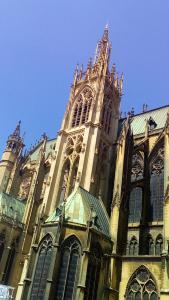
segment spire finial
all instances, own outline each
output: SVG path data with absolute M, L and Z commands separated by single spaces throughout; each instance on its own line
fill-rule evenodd
M 108 23 L 107 23 L 104 29 L 104 31 L 102 39 L 104 41 L 108 41 L 109 39 L 109 30 Z
M 7 143 L 7 147 L 8 151 L 9 149 L 16 153 L 19 153 L 22 148 L 23 148 L 24 144 L 23 145 L 23 140 L 20 134 L 20 129 L 21 121 L 19 121 L 15 129 L 12 134 L 8 137 Z

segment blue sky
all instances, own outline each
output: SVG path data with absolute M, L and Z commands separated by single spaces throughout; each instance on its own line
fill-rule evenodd
M 143 0 L 139 1 L 131 0 L 30 0 L 0 0 L 0 102 L 1 106 L 0 123 L 0 152 L 2 153 L 7 137 L 13 130 L 18 120 L 22 120 L 22 133 L 26 131 L 25 142 L 28 148 L 45 131 L 50 138 L 54 137 L 59 129 L 69 95 L 74 69 L 77 62 L 86 64 L 89 58 L 94 55 L 96 44 L 102 35 L 105 24 L 109 24 L 112 47 L 111 63 L 116 63 L 119 73 L 124 72 L 124 93 L 121 106 L 122 111 L 129 111 L 133 105 L 136 112 L 142 111 L 142 104 L 147 102 L 149 109 L 168 104 L 169 98 L 169 0 Z

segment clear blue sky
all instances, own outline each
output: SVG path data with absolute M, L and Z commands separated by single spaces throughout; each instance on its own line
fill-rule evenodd
M 113 46 L 111 60 L 115 62 L 120 73 L 124 71 L 124 94 L 121 107 L 123 111 L 129 111 L 133 105 L 136 112 L 141 112 L 143 103 L 147 103 L 150 109 L 169 103 L 169 0 L 103 0 L 9 0 L 0 0 L 0 7 L 0 115 L 0 152 L 4 147 L 6 138 L 13 130 L 18 120 L 22 120 L 22 132 L 26 131 L 25 142 L 27 146 L 34 142 L 45 131 L 50 138 L 54 137 L 59 129 L 69 95 L 74 69 L 77 62 L 86 64 L 89 57 L 94 55 L 96 44 L 103 32 L 105 24 L 109 24 L 111 41 Z

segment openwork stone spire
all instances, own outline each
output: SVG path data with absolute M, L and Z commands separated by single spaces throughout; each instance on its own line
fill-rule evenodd
M 6 150 L 10 150 L 15 153 L 19 153 L 20 151 L 23 147 L 24 146 L 22 137 L 20 135 L 20 131 L 21 121 L 19 121 L 14 131 L 8 138 L 7 143 Z

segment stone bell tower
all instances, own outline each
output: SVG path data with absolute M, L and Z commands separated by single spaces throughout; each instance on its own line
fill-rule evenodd
M 114 64 L 111 71 L 109 69 L 109 63 L 111 47 L 109 40 L 108 28 L 106 27 L 101 39 L 97 45 L 94 63 L 90 59 L 85 72 L 82 67 L 75 70 L 74 79 L 71 90 L 70 97 L 60 130 L 58 136 L 56 148 L 56 158 L 51 170 L 50 178 L 52 179 L 50 185 L 48 195 L 46 195 L 46 205 L 51 208 L 47 212 L 54 210 L 58 204 L 70 194 L 78 184 L 96 196 L 100 196 L 106 205 L 110 170 L 110 163 L 112 155 L 112 146 L 116 139 L 119 114 L 119 110 L 120 100 L 122 93 L 123 75 L 119 80 Z
M 23 140 L 20 135 L 20 125 L 21 123 L 20 120 L 14 131 L 8 138 L 6 145 L 6 147 L 3 153 L 2 158 L 0 161 L 0 192 L 6 192 L 6 190 L 9 180 L 10 175 L 17 160 L 21 154 L 24 144 L 23 145 Z

